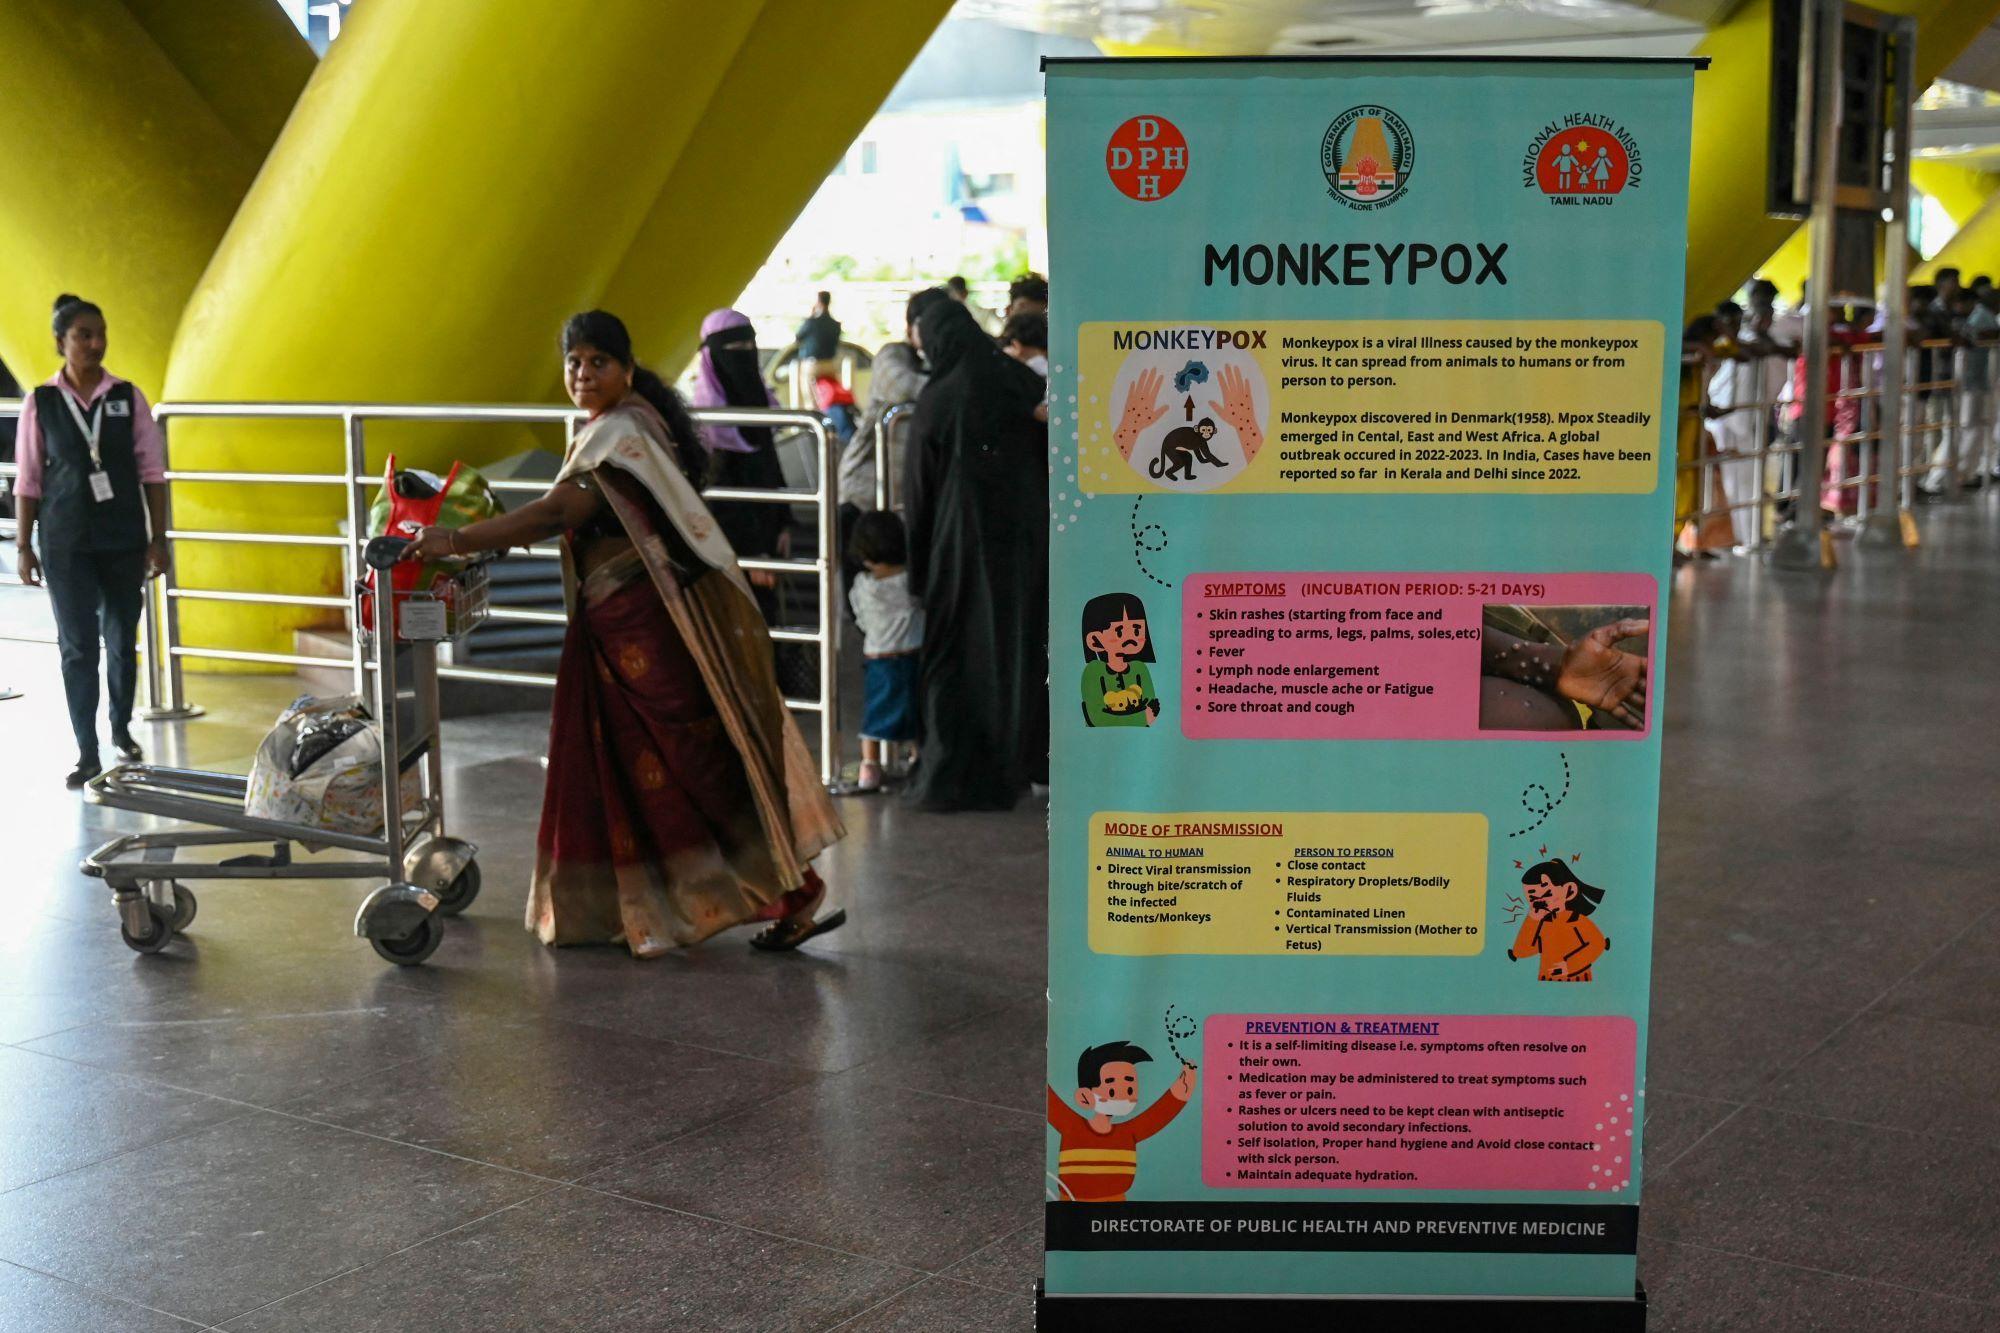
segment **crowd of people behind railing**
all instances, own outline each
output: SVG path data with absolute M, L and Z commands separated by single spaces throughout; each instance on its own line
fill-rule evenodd
M 753 500 L 786 486 L 769 428 L 739 412 L 775 406 L 748 318 L 730 309 L 705 318 L 691 397 L 696 407 L 739 411 L 729 424 L 698 425 L 682 395 L 638 359 L 624 323 L 598 309 L 569 318 L 559 338 L 564 389 L 583 417 L 547 492 L 496 516 L 420 527 L 402 557 L 415 563 L 473 559 L 561 539 L 569 620 L 555 683 L 546 786 L 525 922 L 546 944 L 619 942 L 640 956 L 667 952 L 740 924 L 763 923 L 753 945 L 785 951 L 842 924 L 811 861 L 844 832 L 784 700 L 773 650 L 770 558 L 787 552 L 785 507 Z M 827 292 L 798 331 L 797 355 L 813 360 L 820 403 L 842 435 L 840 528 L 855 557 L 843 571 L 865 644 L 866 750 L 855 792 L 884 791 L 899 776 L 916 804 L 930 811 L 1007 810 L 1047 777 L 1047 281 L 1031 273 L 1015 282 L 998 339 L 963 302 L 964 283 L 919 290 L 906 304 L 905 337 L 881 349 L 865 409 L 825 363 L 840 341 Z M 81 788 L 99 775 L 99 659 L 109 677 L 111 740 L 126 763 L 143 758 L 131 729 L 138 622 L 145 581 L 169 568 L 166 441 L 140 389 L 107 370 L 108 320 L 98 305 L 66 293 L 55 301 L 50 327 L 61 366 L 22 403 L 16 464 L 16 571 L 24 583 L 45 583 L 55 604 L 63 679 L 79 754 L 66 784 Z M 915 409 L 902 459 L 903 515 L 876 507 L 873 423 L 904 403 Z
M 1885 303 L 1842 303 L 1829 311 L 1828 406 L 1817 504 L 1835 534 L 1852 531 L 1872 513 L 1895 512 L 1906 500 L 1929 501 L 2000 480 L 2000 435 L 1996 435 L 1992 362 L 2000 335 L 2000 290 L 1986 274 L 1964 284 L 1957 268 L 1941 268 L 1932 281 L 1908 286 L 1902 312 L 1906 351 L 1899 400 L 1884 405 L 1884 340 L 1889 314 Z M 1780 309 L 1777 285 L 1760 277 L 1747 287 L 1744 302 L 1725 301 L 1689 322 L 1684 332 L 1680 378 L 1675 533 L 1675 561 L 1716 558 L 1721 552 L 1749 553 L 1762 547 L 1800 505 L 1806 392 L 1804 348 L 1810 293 L 1802 287 L 1798 302 Z M 1889 462 L 1883 425 L 1887 412 L 1897 412 L 1900 457 Z

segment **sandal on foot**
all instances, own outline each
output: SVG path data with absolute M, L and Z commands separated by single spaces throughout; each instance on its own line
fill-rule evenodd
M 788 919 L 776 923 L 751 938 L 750 943 L 753 948 L 769 952 L 793 951 L 812 938 L 836 929 L 845 923 L 847 913 L 843 910 L 837 910 L 822 918 L 802 920 Z

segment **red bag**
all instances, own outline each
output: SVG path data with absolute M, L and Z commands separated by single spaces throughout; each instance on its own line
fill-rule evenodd
M 399 473 L 394 454 L 386 462 L 384 485 L 371 510 L 370 536 L 393 535 L 413 540 L 423 527 L 438 525 L 442 519 L 455 528 L 470 520 L 462 512 L 448 516 L 445 511 L 462 465 L 456 462 L 433 495 L 419 493 L 428 487 L 427 479 L 415 473 Z M 402 562 L 390 568 L 392 594 L 399 598 L 421 591 L 448 597 L 451 581 L 451 567 L 437 562 L 426 563 Z M 363 629 L 374 631 L 373 594 L 377 572 L 371 569 L 364 579 L 369 595 L 363 599 L 361 615 Z

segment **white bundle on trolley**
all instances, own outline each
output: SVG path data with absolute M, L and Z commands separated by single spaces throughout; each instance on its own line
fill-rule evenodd
M 254 817 L 369 837 L 384 832 L 381 731 L 357 696 L 346 695 L 323 699 L 304 694 L 286 708 L 259 747 L 250 775 L 244 802 L 245 812 Z M 417 808 L 418 790 L 409 784 L 401 790 L 406 813 Z

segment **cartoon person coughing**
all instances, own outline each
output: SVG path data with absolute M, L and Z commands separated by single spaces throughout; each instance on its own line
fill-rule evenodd
M 1522 878 L 1529 909 L 1507 956 L 1514 961 L 1538 957 L 1540 981 L 1591 982 L 1593 964 L 1611 944 L 1590 918 L 1602 900 L 1605 890 L 1582 882 L 1562 860 L 1548 860 L 1527 868 Z
M 1150 1062 L 1150 1054 L 1130 1042 L 1118 1041 L 1086 1049 L 1079 1060 L 1076 1100 L 1083 1113 L 1071 1108 L 1051 1087 L 1047 1089 L 1047 1121 L 1059 1133 L 1058 1180 L 1064 1199 L 1080 1202 L 1123 1202 L 1136 1177 L 1138 1143 L 1162 1131 L 1186 1105 L 1195 1087 L 1196 1070 L 1184 1062 L 1180 1076 L 1149 1108 L 1128 1120 L 1137 1103 L 1138 1081 L 1137 1063 Z

